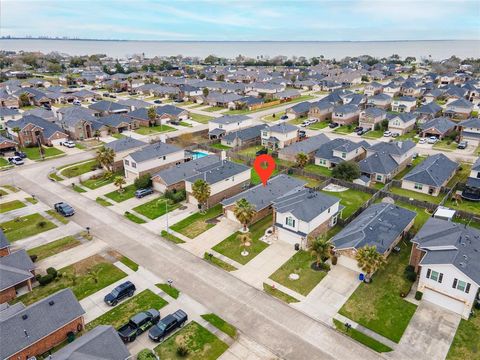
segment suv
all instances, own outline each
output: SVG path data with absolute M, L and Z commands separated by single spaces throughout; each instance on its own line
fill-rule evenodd
M 70 140 L 66 141 L 60 144 L 68 148 L 73 148 L 75 147 L 75 143 L 73 141 Z
M 121 284 L 115 288 L 108 294 L 104 297 L 104 302 L 109 305 L 111 306 L 115 306 L 119 301 L 127 297 L 131 297 L 133 296 L 136 289 L 135 285 L 131 282 L 129 281 L 125 281 L 127 282 Z
M 466 149 L 468 145 L 468 142 L 466 141 L 461 141 L 457 146 L 458 149 Z
M 188 319 L 187 314 L 182 310 L 177 310 L 176 312 L 167 316 L 161 320 L 155 325 L 151 328 L 148 335 L 151 340 L 158 342 L 162 342 L 165 338 L 167 336 L 176 329 L 181 327 L 185 324 Z
M 384 137 L 388 137 L 392 136 L 392 132 L 390 131 L 385 131 L 383 134 Z
M 335 128 L 339 126 L 339 124 L 335 122 L 330 122 L 329 125 L 330 128 Z
M 19 151 L 15 151 L 14 154 L 15 157 L 21 157 L 19 158 L 23 159 L 27 158 L 27 155 L 23 152 Z
M 135 197 L 140 199 L 141 198 L 148 195 L 153 194 L 153 189 L 151 188 L 142 188 L 144 189 L 139 189 L 135 191 Z
M 54 209 L 59 213 L 65 217 L 73 216 L 75 214 L 75 210 L 68 204 L 64 202 L 62 202 L 54 204 Z

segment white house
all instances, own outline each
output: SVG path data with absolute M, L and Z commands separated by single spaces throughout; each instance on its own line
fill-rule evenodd
M 246 116 L 242 115 L 226 115 L 209 121 L 209 137 L 212 139 L 217 139 L 222 137 L 226 134 L 235 131 L 248 127 L 252 125 L 252 119 Z
M 414 110 L 416 106 L 416 102 L 417 100 L 415 97 L 411 96 L 403 96 L 398 98 L 394 98 L 391 104 L 392 111 L 402 113 L 406 112 L 410 112 Z

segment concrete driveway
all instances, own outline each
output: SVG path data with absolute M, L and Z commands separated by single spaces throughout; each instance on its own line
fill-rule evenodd
M 395 351 L 391 353 L 387 353 L 387 356 L 395 359 L 436 360 L 445 359 L 455 334 L 460 321 L 460 315 L 454 313 L 437 306 L 426 301 L 422 301 L 418 307 L 405 332 L 398 346 Z

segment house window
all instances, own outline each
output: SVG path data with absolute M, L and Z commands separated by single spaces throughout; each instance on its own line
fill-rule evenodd
M 346 153 L 344 152 L 342 152 L 341 156 L 342 158 L 346 158 Z
M 440 273 L 436 271 L 429 269 L 428 268 L 426 277 L 432 280 L 437 282 L 442 283 L 443 277 L 443 273 Z
M 422 190 L 423 186 L 422 184 L 416 183 L 414 184 L 414 188 L 418 190 Z
M 376 176 L 376 180 L 378 181 L 382 181 L 382 175 L 377 174 Z
M 463 292 L 468 293 L 469 293 L 471 284 L 461 280 L 459 280 L 455 278 L 453 282 L 453 286 L 452 287 Z
M 132 162 L 131 165 L 133 168 L 136 168 L 136 163 Z
M 219 129 L 223 129 L 223 125 L 221 124 L 219 124 Z
M 166 156 L 163 156 L 163 160 L 166 160 Z
M 287 217 L 286 220 L 285 224 L 288 226 L 293 227 L 295 227 L 295 219 L 294 219 L 291 217 Z
M 125 165 L 128 166 L 129 166 L 129 160 L 124 160 Z
M 269 132 L 265 131 L 261 134 L 264 134 L 261 136 L 266 137 L 268 136 L 268 133 Z

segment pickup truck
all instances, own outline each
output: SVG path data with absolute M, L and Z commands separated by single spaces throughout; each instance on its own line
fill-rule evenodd
M 149 309 L 149 310 L 141 312 L 137 314 L 130 319 L 128 323 L 120 327 L 117 331 L 120 337 L 125 343 L 129 342 L 133 342 L 136 338 L 138 336 L 159 322 L 160 316 L 158 310 L 153 309 Z
M 182 310 L 177 310 L 176 312 L 167 316 L 161 320 L 155 325 L 150 329 L 149 334 L 150 339 L 156 342 L 161 342 L 171 333 L 178 328 L 182 327 L 187 322 L 188 318 L 187 314 Z

